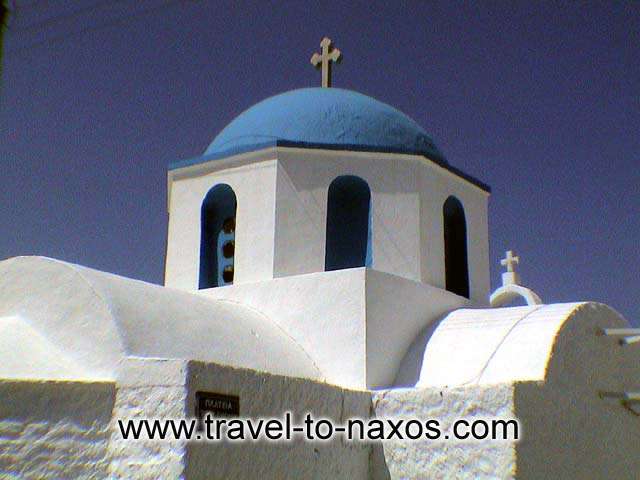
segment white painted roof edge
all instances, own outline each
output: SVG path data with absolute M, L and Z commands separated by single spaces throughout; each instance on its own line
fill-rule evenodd
M 614 310 L 606 305 L 595 302 L 567 303 L 486 309 L 460 309 L 450 312 L 439 324 L 429 339 L 425 349 L 420 377 L 416 387 L 457 386 L 525 381 L 544 381 L 547 377 L 549 364 L 557 348 L 564 329 L 573 322 L 580 321 L 587 311 L 595 309 L 603 324 L 615 327 L 625 326 L 629 323 Z M 596 336 L 598 330 L 585 320 L 584 327 L 593 330 L 585 333 Z
M 82 365 L 92 378 L 107 379 L 116 378 L 119 360 L 128 356 L 173 358 L 202 361 L 286 375 L 325 380 L 315 363 L 303 348 L 264 314 L 239 303 L 223 302 L 200 295 L 151 284 L 45 257 L 23 256 L 0 261 L 0 317 L 18 316 L 52 346 L 77 365 Z M 0 364 L 4 354 L 0 350 Z M 30 375 L 26 370 L 21 375 Z

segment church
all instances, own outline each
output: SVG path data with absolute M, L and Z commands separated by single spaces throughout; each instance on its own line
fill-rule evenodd
M 0 261 L 0 478 L 49 479 L 426 479 L 473 478 L 635 479 L 640 475 L 640 333 L 610 307 L 590 301 L 547 305 L 517 276 L 518 257 L 507 251 L 501 288 L 491 292 L 488 223 L 489 186 L 451 165 L 421 126 L 393 107 L 360 93 L 331 87 L 331 68 L 341 55 L 326 37 L 310 62 L 322 71 L 322 87 L 297 89 L 265 99 L 239 115 L 220 132 L 201 156 L 170 164 L 167 176 L 169 214 L 164 287 L 48 258 L 20 257 Z M 197 416 L 206 399 L 224 399 L 240 417 L 281 417 L 285 411 L 335 419 L 405 417 L 439 420 L 444 429 L 460 418 L 513 418 L 519 421 L 521 438 L 511 441 L 431 441 L 244 443 L 124 440 L 117 427 L 118 418 L 187 418 Z

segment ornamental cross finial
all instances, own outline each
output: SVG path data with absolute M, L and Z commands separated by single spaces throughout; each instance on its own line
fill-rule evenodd
M 507 271 L 502 273 L 502 278 L 503 286 L 510 285 L 520 285 L 520 278 L 518 273 L 514 271 L 514 266 L 519 263 L 519 257 L 514 255 L 514 251 L 508 250 L 506 254 L 505 258 L 500 261 L 502 266 L 506 267 Z
M 514 270 L 514 266 L 519 264 L 519 257 L 514 255 L 513 251 L 510 250 L 506 252 L 505 258 L 500 261 L 501 265 L 506 267 L 507 271 L 502 273 L 502 286 L 495 290 L 490 297 L 490 303 L 492 307 L 499 307 L 507 305 L 517 299 L 520 298 L 524 299 L 528 305 L 540 305 L 542 302 L 539 296 L 529 288 L 522 286 L 519 274 Z
M 506 266 L 507 270 L 507 272 L 514 272 L 514 265 L 517 265 L 519 262 L 519 258 L 518 256 L 514 256 L 514 252 L 510 250 L 505 253 L 506 254 L 505 258 L 501 260 L 501 264 L 502 266 Z
M 331 48 L 331 41 L 328 37 L 324 37 L 321 42 L 322 54 L 314 53 L 310 60 L 312 65 L 314 65 L 317 69 L 322 68 L 322 87 L 327 88 L 331 87 L 331 62 L 340 62 L 342 57 L 340 50 L 336 48 Z

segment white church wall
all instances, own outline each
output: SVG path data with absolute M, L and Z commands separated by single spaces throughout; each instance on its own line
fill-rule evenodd
M 565 382 L 560 386 L 549 380 L 472 385 L 453 387 L 385 390 L 372 392 L 375 416 L 382 417 L 437 419 L 442 432 L 451 432 L 453 421 L 463 418 L 468 421 L 475 419 L 518 419 L 519 441 L 448 440 L 407 442 L 388 441 L 383 444 L 385 462 L 392 478 L 414 479 L 439 478 L 473 479 L 490 478 L 532 480 L 546 478 L 565 480 L 588 478 L 635 479 L 640 468 L 640 459 L 637 455 L 637 434 L 640 423 L 639 417 L 621 405 L 619 401 L 600 398 L 592 385 L 581 382 Z M 565 375 L 568 380 L 575 369 L 569 368 Z
M 274 250 L 274 277 L 279 277 L 324 271 L 325 266 L 326 197 L 323 205 L 321 192 L 315 186 L 310 190 L 296 184 L 289 176 L 285 163 L 279 158 L 277 172 L 276 209 L 276 233 Z M 306 168 L 313 169 L 313 164 L 308 164 Z
M 418 186 L 422 193 L 420 206 L 421 260 L 422 281 L 441 288 L 445 288 L 444 236 L 443 221 L 443 205 L 449 196 L 454 196 L 462 203 L 466 216 L 468 260 L 470 291 L 470 298 L 480 305 L 487 304 L 490 291 L 488 228 L 488 193 L 475 186 L 437 165 L 422 160 L 423 167 L 419 170 Z
M 206 194 L 217 184 L 226 183 L 233 189 L 237 200 L 235 250 L 234 264 L 235 268 L 234 283 L 242 283 L 273 278 L 273 255 L 275 231 L 275 217 L 276 165 L 271 152 L 267 151 L 237 156 L 227 160 L 215 160 L 208 163 L 169 172 L 169 221 L 165 279 L 165 285 L 190 291 L 198 289 L 199 275 L 201 231 L 201 207 Z
M 621 345 L 618 338 L 602 335 L 603 328 L 629 328 L 627 321 L 608 306 L 592 302 L 578 303 L 476 310 L 462 309 L 448 315 L 429 336 L 418 391 L 442 390 L 446 396 L 450 391 L 459 391 L 467 395 L 478 389 L 494 390 L 509 382 L 513 385 L 513 413 L 520 421 L 522 436 L 515 448 L 517 478 L 529 479 L 546 478 L 636 478 L 640 467 L 640 460 L 636 454 L 638 429 L 640 425 L 637 404 L 624 405 L 620 397 L 626 392 L 637 392 L 640 388 L 640 352 L 635 345 Z
M 503 479 L 516 478 L 516 464 L 515 441 L 463 441 L 442 439 L 437 441 L 430 440 L 403 442 L 392 440 L 383 443 L 385 463 L 392 479 L 420 480 L 433 478 L 444 479 Z M 439 420 L 441 432 L 450 432 L 454 421 L 463 418 L 470 420 L 491 417 L 510 419 L 514 417 L 513 386 L 509 384 L 448 389 L 397 389 L 372 392 L 375 417 L 398 418 L 416 418 L 425 421 L 432 419 Z M 539 478 L 557 478 L 553 477 L 534 477 Z
M 356 442 L 348 443 L 338 438 L 325 442 L 306 442 L 299 440 L 288 443 L 245 442 L 240 444 L 189 444 L 187 473 L 187 480 L 229 479 L 233 478 L 244 479 L 254 478 L 271 479 L 298 478 L 365 480 L 369 478 L 370 445 Z M 340 424 L 349 418 L 369 418 L 371 401 L 369 392 L 355 392 L 303 379 L 297 379 L 191 361 L 188 372 L 188 383 L 189 399 L 193 399 L 197 391 L 219 392 L 239 396 L 240 415 L 253 418 L 268 417 L 282 417 L 285 412 L 291 411 L 296 422 L 300 422 L 308 411 L 316 417 L 327 417 Z
M 439 319 L 448 311 L 468 304 L 467 300 L 444 290 L 386 273 L 368 269 L 358 268 L 279 278 L 270 281 L 205 290 L 200 293 L 215 298 L 238 301 L 259 311 L 278 325 L 308 352 L 327 382 L 351 388 L 374 388 L 392 385 L 402 361 L 415 337 L 429 324 Z
M 383 443 L 384 460 L 391 477 L 415 480 L 429 478 L 449 478 L 464 479 L 491 478 L 531 480 L 550 478 L 561 480 L 571 480 L 579 478 L 612 478 L 635 479 L 640 468 L 640 459 L 637 455 L 637 434 L 640 423 L 639 417 L 621 405 L 619 401 L 603 399 L 598 396 L 593 387 L 580 381 L 560 386 L 551 381 L 520 381 L 514 382 L 452 387 L 384 390 L 372 392 L 375 416 L 382 417 L 437 419 L 442 432 L 450 432 L 454 421 L 463 418 L 468 421 L 475 419 L 518 419 L 519 441 L 448 440 L 407 442 L 388 441 Z M 566 373 L 567 380 L 573 372 L 571 368 Z
M 620 394 L 624 392 L 637 392 L 640 388 L 640 351 L 635 344 L 619 345 L 620 337 L 610 337 L 600 334 L 602 328 L 630 328 L 625 319 L 609 307 L 595 303 L 573 304 L 573 307 L 553 333 L 552 348 L 547 358 L 543 382 L 518 383 L 515 400 L 516 412 L 523 423 L 525 435 L 517 447 L 518 459 L 518 470 L 524 478 L 637 478 L 640 471 L 640 458 L 637 454 L 640 411 L 637 404 L 624 406 L 619 398 L 602 397 L 602 394 Z M 531 331 L 535 325 L 531 325 L 530 332 L 519 332 L 520 344 L 524 343 L 523 336 L 527 335 L 532 342 L 536 340 Z M 505 362 L 511 356 L 507 351 L 498 354 L 497 362 Z M 546 326 L 538 321 L 541 330 Z
M 448 312 L 468 305 L 470 301 L 445 290 L 386 273 L 367 269 L 366 278 L 366 339 L 367 361 L 367 385 L 371 388 L 390 387 L 394 384 L 402 363 L 412 343 L 423 330 L 437 321 Z M 421 363 L 421 359 L 415 358 L 415 363 Z
M 332 180 L 341 175 L 356 175 L 367 181 L 372 193 L 372 268 L 443 288 L 445 284 L 443 220 L 442 207 L 449 196 L 454 194 L 464 205 L 467 224 L 467 240 L 470 287 L 470 298 L 480 304 L 486 304 L 490 290 L 488 234 L 488 193 L 423 157 L 411 155 L 287 148 L 278 148 L 278 186 L 276 212 L 276 233 L 274 277 L 324 270 L 327 192 Z
M 0 380 L 0 460 L 0 478 L 34 480 L 57 480 L 62 478 L 87 479 L 107 479 L 109 466 L 108 445 L 110 433 L 109 426 L 115 395 L 115 385 L 109 382 L 40 381 L 30 380 Z
M 470 189 L 462 186 L 460 180 L 455 179 L 459 189 L 457 197 L 461 200 L 465 209 L 467 224 L 467 240 L 470 287 L 470 298 L 479 305 L 488 305 L 488 298 L 491 292 L 489 244 L 488 209 L 488 194 L 480 189 Z
M 577 381 L 573 385 L 567 384 L 559 387 L 547 382 L 521 382 L 516 384 L 514 402 L 516 415 L 519 419 L 523 435 L 516 447 L 518 479 L 529 479 L 552 478 L 561 480 L 610 478 L 615 479 L 636 479 L 640 470 L 640 457 L 638 453 L 638 432 L 640 428 L 640 417 L 623 406 L 620 401 L 600 398 L 593 387 Z
M 335 151 L 310 149 L 278 148 L 279 172 L 288 188 L 279 191 L 276 210 L 278 217 L 277 228 L 275 276 L 282 276 L 324 270 L 326 233 L 327 197 L 329 186 L 336 177 L 343 175 L 355 175 L 366 181 L 371 191 L 372 268 L 416 280 L 420 280 L 419 243 L 419 194 L 416 187 L 417 165 L 411 156 L 365 152 Z M 306 236 L 301 236 L 298 224 L 284 217 L 292 211 L 300 221 L 307 222 L 309 226 L 305 231 Z M 319 256 L 296 256 L 292 260 L 287 253 L 297 250 L 309 252 Z M 305 247 L 309 242 L 313 247 Z
M 285 332 L 311 356 L 318 369 L 328 382 L 352 388 L 366 388 L 366 372 L 365 321 L 366 315 L 365 292 L 365 268 L 315 273 L 274 279 L 270 281 L 258 282 L 204 290 L 199 293 L 211 298 L 224 299 L 241 303 L 262 313 Z
M 196 392 L 212 392 L 239 397 L 240 416 L 253 418 L 270 417 L 282 418 L 285 412 L 291 411 L 296 422 L 309 412 L 316 417 L 325 417 L 341 422 L 351 417 L 367 418 L 371 410 L 370 395 L 366 392 L 355 392 L 304 379 L 299 379 L 208 363 L 178 360 L 130 358 L 122 363 L 118 381 L 118 394 L 114 410 L 109 451 L 112 462 L 109 472 L 111 479 L 172 479 L 199 480 L 241 478 L 340 478 L 352 480 L 367 480 L 369 469 L 370 446 L 362 443 L 345 444 L 340 438 L 327 442 L 312 443 L 301 441 L 277 444 L 261 442 L 256 443 L 246 442 L 236 444 L 175 441 L 123 440 L 116 426 L 117 419 L 148 418 L 190 418 L 195 416 Z
M 613 478 L 628 479 L 637 478 L 640 470 L 640 458 L 638 454 L 638 416 L 622 406 L 620 402 L 602 399 L 584 384 L 566 385 L 560 388 L 540 382 L 523 382 L 515 385 L 515 411 L 520 421 L 523 436 L 516 446 L 518 479 L 556 478 L 562 480 L 570 480 L 578 478 Z
M 561 388 L 568 386 L 581 389 L 592 396 L 601 391 L 615 392 L 640 390 L 640 350 L 635 343 L 624 346 L 619 343 L 620 337 L 611 337 L 600 334 L 603 328 L 631 328 L 627 320 L 614 310 L 606 305 L 594 302 L 576 303 L 556 333 L 551 354 L 548 360 L 545 375 L 546 383 Z
M 186 388 L 187 360 L 155 359 L 129 357 L 121 362 L 118 374 L 118 389 L 110 426 L 109 456 L 110 460 L 109 479 L 127 480 L 134 478 L 138 480 L 173 479 L 185 478 L 187 440 L 166 439 L 161 441 L 144 439 L 134 440 L 122 438 L 117 422 L 120 419 L 124 421 L 136 419 L 181 419 L 187 417 L 187 392 Z

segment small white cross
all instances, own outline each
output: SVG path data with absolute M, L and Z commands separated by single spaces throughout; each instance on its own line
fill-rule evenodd
M 518 264 L 519 264 L 519 258 L 518 256 L 514 256 L 513 251 L 509 250 L 506 254 L 505 258 L 501 260 L 501 265 L 507 267 L 507 272 L 514 272 L 514 266 Z
M 322 87 L 327 88 L 331 87 L 331 62 L 339 62 L 341 59 L 341 52 L 336 48 L 331 48 L 331 40 L 325 36 L 321 42 L 322 54 L 314 53 L 310 60 L 312 65 L 322 69 Z
M 505 258 L 500 260 L 501 265 L 506 267 L 506 271 L 501 273 L 502 281 L 502 286 L 495 290 L 490 297 L 490 303 L 492 307 L 497 307 L 506 306 L 514 300 L 520 298 L 525 300 L 527 305 L 541 305 L 542 301 L 538 295 L 531 289 L 523 286 L 519 274 L 514 270 L 515 265 L 519 264 L 519 257 L 515 255 L 513 251 L 510 250 L 506 252 Z

